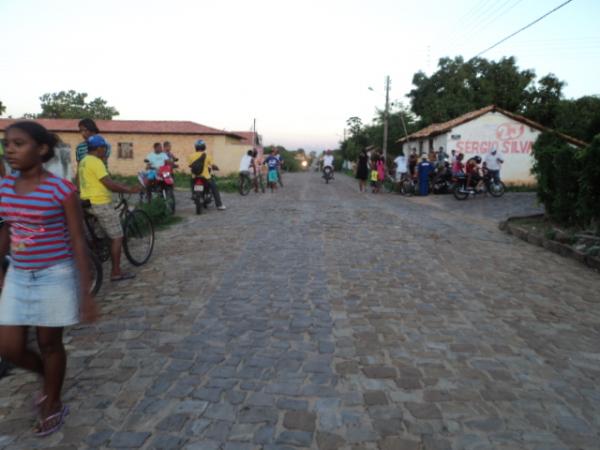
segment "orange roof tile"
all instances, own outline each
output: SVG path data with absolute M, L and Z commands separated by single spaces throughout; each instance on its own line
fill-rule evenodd
M 156 121 L 134 120 L 94 120 L 101 133 L 120 133 L 143 134 L 165 134 L 224 135 L 240 139 L 245 139 L 237 133 L 217 129 L 189 121 Z M 78 132 L 78 119 L 37 119 L 36 121 L 52 132 Z M 0 131 L 4 130 L 11 124 L 21 119 L 0 119 Z

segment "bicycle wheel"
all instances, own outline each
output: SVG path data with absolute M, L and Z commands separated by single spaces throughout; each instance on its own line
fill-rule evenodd
M 166 188 L 164 192 L 165 198 L 165 203 L 167 210 L 167 212 L 171 214 L 175 214 L 176 204 L 175 198 L 174 191 L 172 187 L 168 188 Z
M 252 183 L 249 177 L 242 175 L 240 176 L 239 191 L 240 195 L 244 196 L 249 194 L 250 191 L 252 186 Z
M 124 230 L 123 249 L 127 258 L 133 265 L 140 266 L 146 263 L 149 259 L 153 250 L 155 236 L 152 222 L 148 214 L 141 210 L 135 210 L 128 213 L 123 226 Z
M 91 252 L 89 254 L 89 258 L 91 282 L 90 291 L 92 295 L 96 295 L 100 289 L 103 279 L 103 268 L 102 263 L 98 257 L 98 256 Z

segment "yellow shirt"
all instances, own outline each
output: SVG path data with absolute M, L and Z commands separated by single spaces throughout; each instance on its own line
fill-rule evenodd
M 191 154 L 188 158 L 188 167 L 195 161 L 201 157 L 202 155 L 206 153 L 206 157 L 205 160 L 202 174 L 200 176 L 207 179 L 210 179 L 212 175 L 211 174 L 209 168 L 213 165 L 213 161 L 211 156 L 205 151 L 203 152 L 198 151 Z
M 94 205 L 108 204 L 112 202 L 112 195 L 110 190 L 106 188 L 100 180 L 108 176 L 106 167 L 101 159 L 93 155 L 88 154 L 80 161 L 78 169 L 78 176 L 80 187 L 80 195 L 81 199 L 88 200 Z

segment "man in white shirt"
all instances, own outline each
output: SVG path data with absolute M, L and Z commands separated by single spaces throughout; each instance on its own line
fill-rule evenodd
M 251 175 L 254 171 L 254 163 L 253 150 L 251 149 L 247 151 L 247 154 L 242 157 L 240 162 L 239 173 L 240 177 L 246 177 L 251 180 Z
M 396 177 L 395 178 L 396 182 L 401 182 L 402 178 L 406 176 L 407 172 L 407 160 L 402 151 L 394 160 L 395 170 Z
M 483 164 L 483 168 L 488 171 L 491 177 L 496 184 L 500 183 L 500 172 L 501 166 L 504 161 L 498 154 L 495 146 L 485 157 Z
M 334 157 L 332 154 L 331 150 L 327 150 L 325 155 L 323 157 L 323 170 L 324 172 L 327 167 L 329 167 L 331 171 L 331 177 L 333 180 L 334 164 Z

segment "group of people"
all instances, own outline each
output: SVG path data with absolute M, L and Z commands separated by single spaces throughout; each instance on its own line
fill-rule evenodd
M 277 148 L 273 148 L 271 152 L 265 156 L 261 156 L 256 149 L 249 149 L 245 155 L 240 159 L 239 173 L 240 179 L 246 179 L 250 180 L 252 186 L 256 193 L 258 193 L 266 170 L 266 177 L 267 183 L 273 191 L 278 186 L 283 187 L 282 177 L 281 173 L 283 165 L 283 159 Z
M 504 161 L 495 147 L 482 158 L 478 155 L 473 156 L 464 163 L 464 154 L 452 150 L 449 156 L 441 146 L 437 152 L 432 150 L 427 154 L 423 154 L 419 157 L 416 149 L 412 149 L 408 157 L 402 151 L 393 161 L 391 169 L 395 175 L 394 179 L 397 184 L 407 180 L 415 181 L 420 195 L 428 195 L 431 181 L 437 174 L 449 171 L 453 177 L 466 177 L 466 186 L 470 189 L 476 189 L 485 174 L 489 174 L 496 184 L 500 182 L 500 170 Z M 356 164 L 356 177 L 359 181 L 359 191 L 366 192 L 366 180 L 370 181 L 373 193 L 380 193 L 381 185 L 386 177 L 386 160 L 380 152 L 374 151 L 370 153 L 364 148 L 359 154 Z

